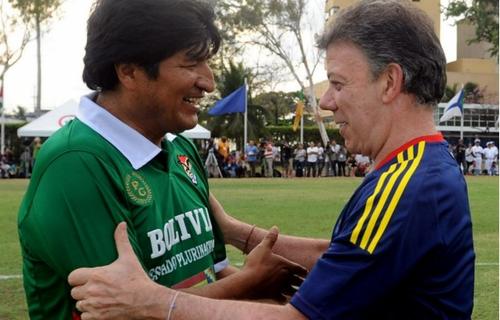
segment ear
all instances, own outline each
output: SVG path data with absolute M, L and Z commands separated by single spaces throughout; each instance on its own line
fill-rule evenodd
M 115 64 L 115 71 L 120 82 L 126 89 L 133 90 L 137 87 L 137 83 L 141 80 L 140 76 L 141 76 L 140 72 L 142 71 L 137 65 L 128 63 L 124 63 L 120 64 Z
M 402 69 L 400 65 L 395 63 L 390 63 L 386 68 L 382 76 L 383 84 L 382 100 L 384 103 L 388 103 L 392 101 L 402 92 L 404 79 L 404 74 Z

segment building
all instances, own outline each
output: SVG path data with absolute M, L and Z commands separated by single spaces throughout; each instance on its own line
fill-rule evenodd
M 441 124 L 438 122 L 447 104 L 440 104 L 435 113 L 435 122 L 438 128 L 448 140 L 459 139 L 461 130 L 466 141 L 478 137 L 484 141 L 495 140 L 498 146 L 499 90 L 498 65 L 497 60 L 490 57 L 488 51 L 491 45 L 485 42 L 469 44 L 468 40 L 474 37 L 475 27 L 467 21 L 462 20 L 457 23 L 457 60 L 447 63 L 447 85 L 451 88 L 455 87 L 459 89 L 467 82 L 475 83 L 484 94 L 482 104 L 465 104 L 464 109 L 464 123 L 462 128 L 460 116 Z M 441 14 L 439 0 L 412 0 L 412 4 L 426 12 L 433 22 L 436 34 L 440 36 Z M 354 3 L 359 0 L 325 0 L 325 24 L 330 24 L 335 18 L 338 11 Z M 325 92 L 328 86 L 328 80 L 315 84 L 314 92 L 318 98 Z M 320 111 L 326 125 L 335 126 L 332 111 Z

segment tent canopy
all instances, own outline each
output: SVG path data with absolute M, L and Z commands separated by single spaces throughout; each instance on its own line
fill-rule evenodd
M 57 108 L 50 111 L 29 123 L 19 128 L 17 132 L 19 137 L 48 137 L 75 117 L 78 109 L 78 103 L 74 100 L 70 100 Z M 200 125 L 196 125 L 195 127 L 180 134 L 192 139 L 209 139 L 211 136 L 211 132 Z

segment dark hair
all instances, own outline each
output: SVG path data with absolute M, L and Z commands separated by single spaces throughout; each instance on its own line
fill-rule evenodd
M 404 91 L 415 95 L 418 103 L 428 105 L 437 105 L 443 96 L 446 84 L 446 59 L 438 38 L 435 33 L 432 22 L 426 14 L 406 1 L 396 0 L 364 0 L 352 6 L 342 10 L 318 41 L 319 48 L 326 49 L 331 43 L 344 41 L 351 42 L 362 50 L 370 63 L 372 75 L 376 78 L 383 72 L 388 64 L 395 63 L 400 65 L 404 74 Z
M 188 49 L 188 56 L 194 60 L 201 60 L 209 58 L 218 51 L 221 39 L 219 32 L 214 23 L 215 15 L 212 7 L 206 2 L 195 0 L 98 0 L 95 4 L 92 12 L 88 20 L 87 35 L 87 42 L 85 50 L 83 79 L 89 88 L 95 90 L 110 90 L 115 88 L 118 83 L 118 79 L 115 71 L 115 65 L 122 63 L 133 63 L 143 67 L 149 78 L 156 79 L 160 62 L 182 50 Z

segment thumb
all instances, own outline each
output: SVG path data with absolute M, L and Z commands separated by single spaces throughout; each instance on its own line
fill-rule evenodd
M 272 248 L 277 240 L 278 239 L 279 231 L 278 227 L 274 226 L 268 231 L 268 232 L 261 242 L 260 245 L 264 246 L 270 249 L 272 249 Z
M 116 228 L 114 234 L 115 243 L 118 254 L 118 258 L 126 258 L 124 259 L 131 258 L 135 258 L 135 254 L 129 240 L 127 230 L 127 226 L 126 222 L 120 222 Z

